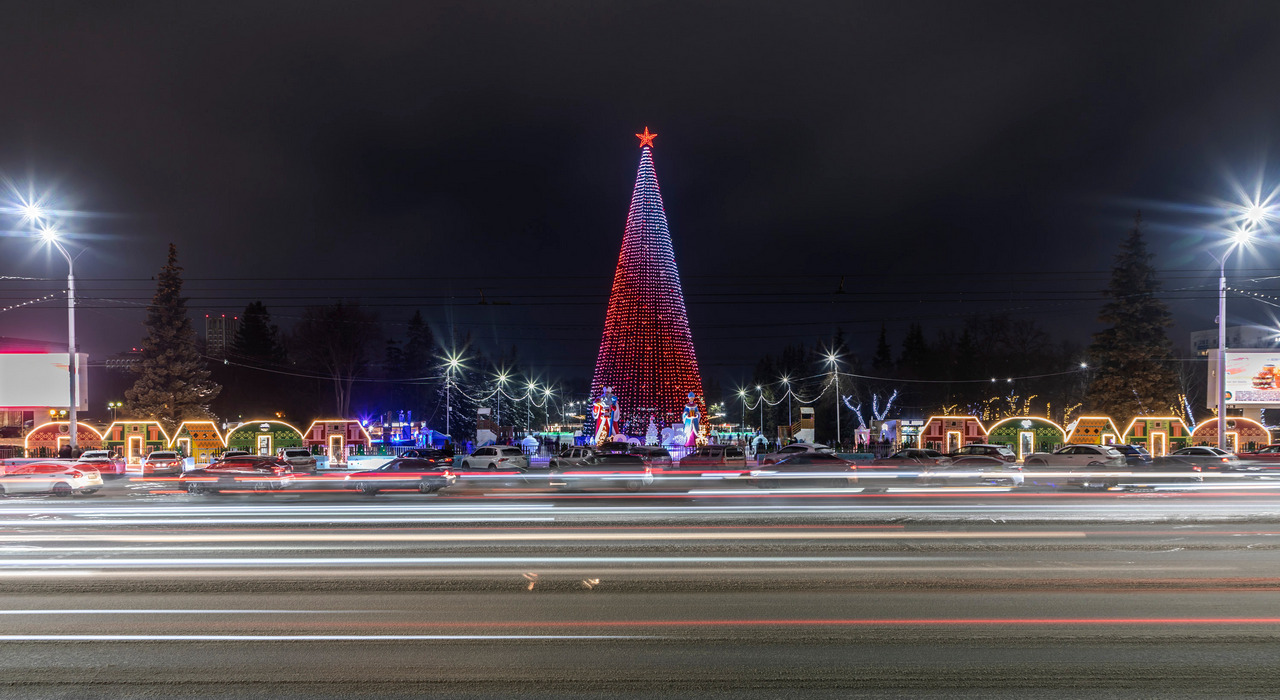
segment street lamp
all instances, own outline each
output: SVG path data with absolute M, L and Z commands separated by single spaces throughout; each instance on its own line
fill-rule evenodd
M 788 404 L 788 438 L 793 437 L 792 424 L 793 426 L 792 403 L 792 396 L 789 384 L 789 377 L 784 375 L 781 379 L 782 382 L 786 388 Z
M 503 387 L 508 380 L 508 374 L 504 370 L 499 372 L 496 378 L 498 383 L 498 391 L 496 392 L 497 404 L 495 417 L 499 434 L 499 439 L 501 439 L 501 419 L 500 414 L 501 404 L 501 400 L 503 396 Z
M 842 400 L 840 395 L 839 382 L 839 368 L 838 363 L 839 357 L 835 351 L 829 351 L 826 356 L 826 362 L 832 366 L 835 379 L 835 412 L 837 432 L 837 447 L 841 446 L 841 418 L 839 408 Z
M 738 394 L 740 400 L 741 412 L 741 431 L 745 434 L 745 409 L 746 391 L 742 389 L 739 389 Z
M 67 299 L 68 303 L 68 345 L 69 359 L 68 363 L 69 385 L 69 443 L 73 456 L 78 447 L 77 440 L 78 429 L 77 414 L 78 395 L 77 388 L 77 367 L 78 361 L 75 334 L 75 292 L 73 259 L 59 240 L 59 233 L 55 227 L 43 219 L 45 214 L 37 203 L 24 203 L 22 207 L 23 217 L 35 224 L 42 240 L 57 249 L 67 261 L 68 267 L 67 283 L 68 287 Z
M 451 427 L 451 389 L 452 373 L 461 366 L 461 356 L 457 353 L 449 353 L 446 358 L 445 366 L 446 406 L 446 436 L 450 442 L 452 442 Z
M 108 408 L 110 409 L 112 417 L 112 422 L 114 423 L 116 419 L 116 413 L 117 409 L 123 406 L 123 403 L 118 401 L 113 401 L 108 403 Z
M 1226 450 L 1226 417 L 1225 412 L 1226 376 L 1225 360 L 1226 352 L 1226 285 L 1225 268 L 1226 262 L 1232 252 L 1239 248 L 1246 247 L 1252 240 L 1256 229 L 1260 227 L 1270 215 L 1270 210 L 1265 201 L 1253 200 L 1237 212 L 1235 228 L 1231 233 L 1229 246 L 1219 259 L 1220 267 L 1218 304 L 1217 391 L 1216 401 L 1218 416 L 1218 448 Z
M 527 386 L 526 397 L 527 412 L 526 425 L 526 430 L 530 433 L 532 432 L 531 411 L 531 398 L 533 393 L 537 388 L 537 383 L 530 381 Z
M 764 436 L 764 388 L 758 384 L 755 384 L 755 390 L 756 396 L 755 403 L 760 405 L 760 435 Z

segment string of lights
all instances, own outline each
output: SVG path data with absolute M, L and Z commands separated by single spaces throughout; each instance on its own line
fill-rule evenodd
M 65 295 L 65 290 L 46 295 L 8 306 L 0 307 L 0 313 L 32 305 L 53 299 L 60 296 Z

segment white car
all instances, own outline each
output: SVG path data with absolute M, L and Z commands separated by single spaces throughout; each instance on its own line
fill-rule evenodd
M 525 470 L 529 469 L 529 460 L 520 448 L 511 446 L 490 446 L 479 448 L 461 460 L 460 468 L 471 470 L 507 470 L 516 469 Z
M 50 493 L 59 497 L 65 497 L 74 494 L 91 494 L 102 488 L 103 482 L 100 474 L 97 470 L 77 468 L 76 464 L 65 462 L 34 462 L 0 467 L 3 471 L 0 475 L 0 495 L 31 493 Z
M 1044 467 L 1065 467 L 1069 468 L 1094 467 L 1124 468 L 1128 463 L 1123 453 L 1109 445 L 1074 444 L 1065 446 L 1052 453 L 1037 452 L 1026 456 L 1024 463 L 1027 468 Z
M 317 469 L 317 461 L 314 455 L 306 448 L 284 448 L 279 451 L 279 457 L 289 463 L 295 472 L 315 473 Z
M 820 443 L 794 443 L 772 453 L 757 455 L 757 464 L 764 465 L 774 464 L 784 459 L 801 454 L 811 454 L 816 453 L 835 454 L 834 449 Z

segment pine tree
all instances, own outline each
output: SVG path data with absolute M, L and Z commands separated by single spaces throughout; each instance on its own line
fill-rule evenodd
M 1173 323 L 1167 305 L 1157 297 L 1160 285 L 1142 234 L 1140 214 L 1129 236 L 1122 244 L 1114 265 L 1111 280 L 1105 294 L 1109 299 L 1103 306 L 1098 319 L 1112 326 L 1095 335 L 1089 351 L 1092 378 L 1086 394 L 1086 404 L 1090 411 L 1108 415 L 1120 422 L 1139 415 L 1166 414 L 1177 404 L 1178 378 L 1172 362 L 1172 348 L 1165 329 Z
M 882 323 L 875 353 L 872 359 L 872 373 L 878 377 L 883 378 L 889 378 L 892 374 L 894 370 L 894 362 L 891 348 L 887 340 L 886 325 Z
M 209 405 L 222 388 L 209 379 L 210 373 L 197 349 L 195 332 L 187 314 L 186 299 L 182 297 L 182 269 L 177 262 L 176 247 L 170 243 L 167 263 L 159 273 L 157 291 L 149 308 L 145 324 L 149 335 L 143 340 L 141 358 L 133 369 L 139 376 L 132 388 L 125 392 L 129 412 L 140 418 L 159 421 L 170 434 L 184 420 L 213 418 Z
M 237 332 L 230 348 L 232 356 L 241 361 L 257 366 L 284 365 L 287 360 L 286 352 L 281 341 L 278 327 L 272 323 L 270 313 L 261 301 L 255 301 L 245 307 Z

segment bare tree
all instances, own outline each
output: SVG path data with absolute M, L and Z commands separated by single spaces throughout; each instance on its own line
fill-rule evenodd
M 304 368 L 331 378 L 334 390 L 336 417 L 343 418 L 350 417 L 352 392 L 355 380 L 365 374 L 369 364 L 369 350 L 379 342 L 379 326 L 375 315 L 360 308 L 358 304 L 338 303 L 332 305 L 307 308 L 292 334 L 293 346 L 292 353 Z

